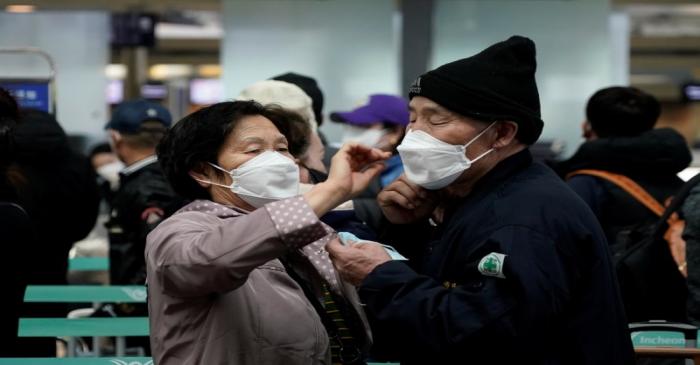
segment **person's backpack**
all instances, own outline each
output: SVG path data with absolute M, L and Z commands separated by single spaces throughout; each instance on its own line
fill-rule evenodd
M 625 235 L 621 242 L 616 242 L 612 253 L 621 293 L 629 321 L 633 322 L 659 319 L 677 321 L 686 321 L 687 284 L 685 278 L 687 274 L 685 255 L 685 241 L 681 238 L 685 223 L 677 213 L 693 186 L 700 182 L 700 176 L 691 179 L 677 192 L 666 208 L 635 182 L 625 176 L 598 170 L 577 170 L 566 177 L 577 175 L 590 175 L 604 179 L 616 185 L 628 193 L 660 218 L 653 224 L 640 224 Z

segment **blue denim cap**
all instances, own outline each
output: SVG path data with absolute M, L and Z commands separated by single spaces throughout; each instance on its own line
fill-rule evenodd
M 144 122 L 149 121 L 158 121 L 164 124 L 164 126 L 169 128 L 172 122 L 172 118 L 170 112 L 160 104 L 141 99 L 137 100 L 127 101 L 120 104 L 113 112 L 110 121 L 105 125 L 105 129 L 113 129 L 122 133 L 137 133 Z

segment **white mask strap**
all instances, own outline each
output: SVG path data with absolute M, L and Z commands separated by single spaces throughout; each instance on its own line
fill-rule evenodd
M 494 148 L 492 148 L 477 156 L 476 158 L 470 161 L 473 163 L 477 161 L 491 152 L 494 151 Z
M 217 186 L 228 188 L 230 188 L 230 186 L 217 183 L 210 181 L 200 179 L 193 177 L 194 180 L 204 183 L 206 183 Z M 230 175 L 232 173 L 220 167 L 215 164 L 208 162 L 208 164 L 217 169 L 226 173 Z
M 230 190 L 231 186 L 230 185 L 226 185 L 217 183 L 210 181 L 200 179 L 196 178 L 193 177 L 194 180 L 204 183 L 208 183 L 209 184 L 226 188 L 229 188 Z
M 215 164 L 208 162 L 208 164 L 215 168 L 228 174 L 231 174 L 231 172 L 222 168 Z
M 479 134 L 466 144 L 462 147 L 466 148 L 470 145 L 485 133 L 494 125 L 496 124 L 496 122 L 492 122 L 489 126 L 479 133 Z M 480 155 L 479 159 L 481 157 Z
M 194 177 L 191 177 L 195 180 L 200 182 L 222 187 L 231 189 L 231 185 L 226 185 L 206 180 L 199 179 Z M 212 163 L 208 162 L 209 165 L 230 175 L 232 173 Z

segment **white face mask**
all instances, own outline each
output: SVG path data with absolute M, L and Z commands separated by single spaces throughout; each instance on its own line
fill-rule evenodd
M 352 142 L 359 143 L 369 147 L 375 147 L 379 143 L 381 139 L 386 133 L 385 129 L 366 128 L 350 125 L 344 125 L 344 130 L 341 139 L 341 144 Z
M 299 193 L 299 170 L 297 165 L 289 158 L 276 151 L 266 151 L 244 163 L 235 169 L 228 171 L 214 164 L 209 164 L 230 175 L 232 179 L 232 185 L 225 185 L 203 180 L 196 180 L 214 185 L 228 188 L 253 207 L 258 208 L 268 203 L 282 199 L 292 197 Z
M 436 190 L 447 186 L 453 182 L 466 170 L 470 168 L 472 164 L 491 152 L 492 148 L 471 160 L 465 154 L 465 149 L 496 123 L 492 123 L 465 145 L 453 145 L 442 141 L 422 131 L 409 130 L 401 144 L 397 148 L 402 160 L 407 178 L 422 187 L 431 190 Z
M 120 179 L 119 172 L 126 166 L 120 161 L 117 160 L 110 163 L 101 166 L 97 168 L 96 173 L 110 184 L 110 189 L 115 192 L 118 188 Z

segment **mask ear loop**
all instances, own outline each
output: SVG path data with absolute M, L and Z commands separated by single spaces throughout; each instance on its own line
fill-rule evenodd
M 479 160 L 480 159 L 495 150 L 492 148 L 488 150 L 481 154 L 475 158 L 470 161 L 473 163 Z
M 231 189 L 231 185 L 226 185 L 196 178 L 192 177 L 195 180 L 200 182 L 222 187 Z M 210 162 L 206 162 L 210 165 L 216 169 L 217 169 L 226 173 L 227 174 L 231 175 L 231 172 L 226 170 L 219 166 Z
M 463 146 L 465 149 L 480 137 L 485 133 L 494 125 L 498 122 L 494 121 L 470 141 L 468 142 Z
M 226 185 L 213 182 L 212 181 L 204 180 L 196 178 L 193 177 L 194 180 L 204 183 L 208 183 L 209 184 L 226 188 L 230 189 L 231 187 L 230 185 Z
M 485 133 L 494 125 L 498 122 L 494 121 L 469 142 L 463 146 L 463 150 L 464 150 L 475 141 Z M 477 161 L 493 151 L 494 149 L 495 148 L 490 148 L 490 149 L 477 156 L 477 157 L 471 160 L 471 164 Z
M 217 169 L 226 173 L 230 175 L 231 173 L 231 171 L 228 171 L 217 165 L 210 162 L 206 162 L 210 165 L 216 169 Z

